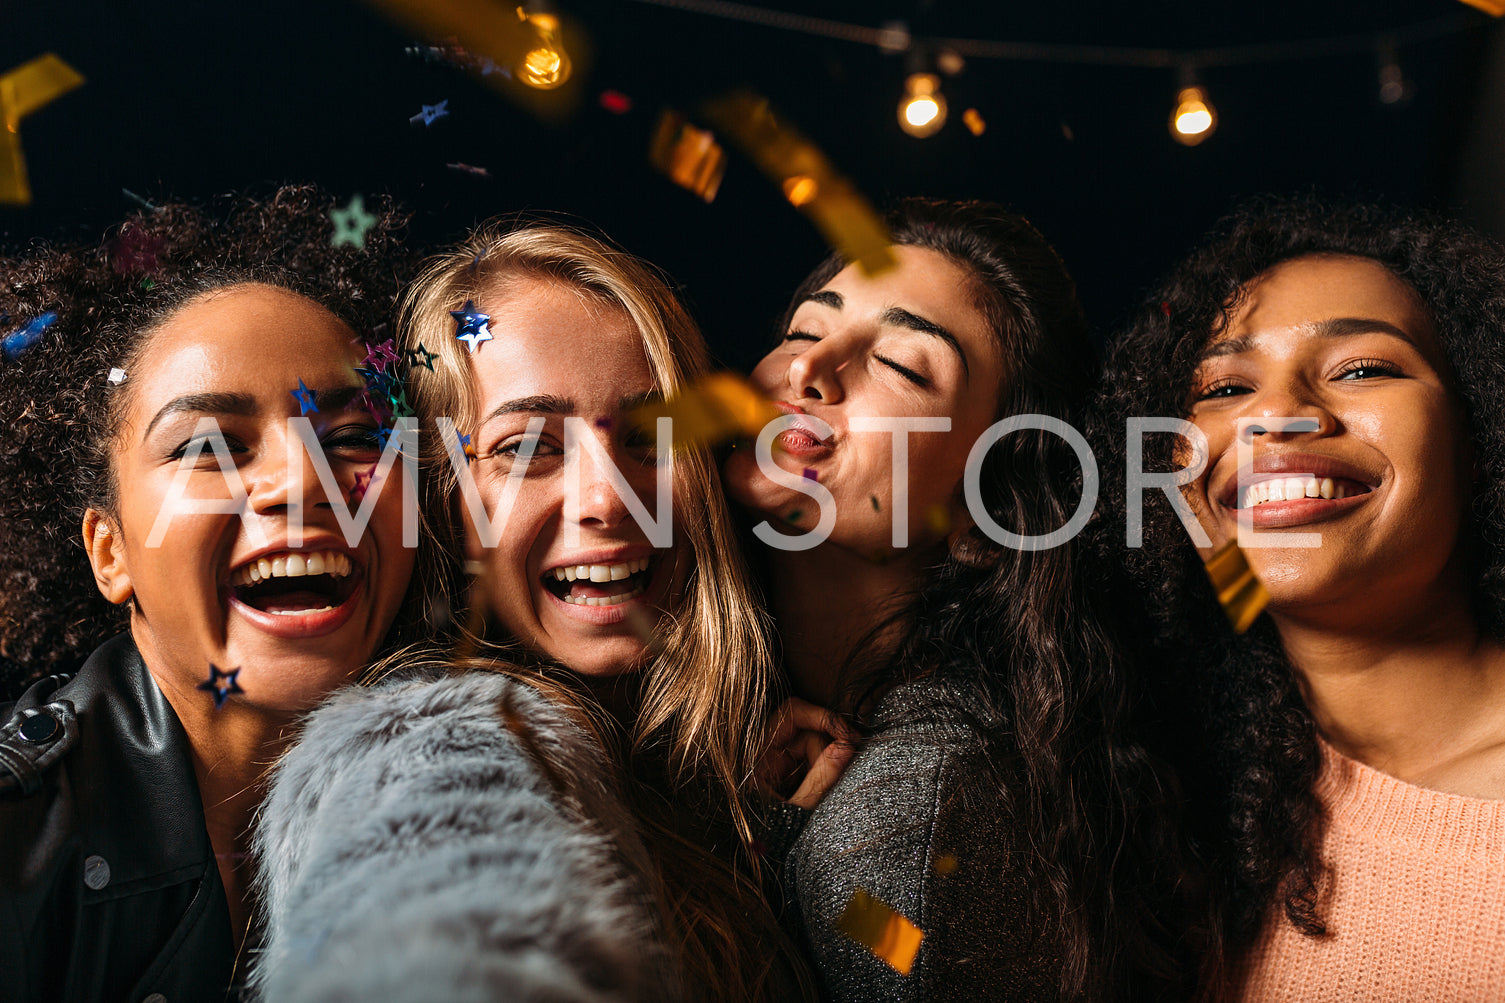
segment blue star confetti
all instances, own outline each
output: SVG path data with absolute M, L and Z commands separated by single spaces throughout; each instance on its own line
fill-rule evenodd
M 318 408 L 316 402 L 316 391 L 307 387 L 300 377 L 298 389 L 288 392 L 298 400 L 300 408 L 300 416 L 306 415 L 311 412 L 318 413 Z
M 199 690 L 210 692 L 214 699 L 216 709 L 221 709 L 231 694 L 242 694 L 246 691 L 236 681 L 241 668 L 223 671 L 211 663 L 209 678 L 195 686 Z
M 457 428 L 456 433 L 462 451 L 468 460 L 474 459 L 476 455 L 474 447 L 472 445 L 472 436 L 460 433 Z
M 33 319 L 21 328 L 6 336 L 0 343 L 0 356 L 9 361 L 17 359 L 36 344 L 47 330 L 59 318 L 55 311 L 49 311 Z
M 410 124 L 415 125 L 421 124 L 426 127 L 430 126 L 439 119 L 450 116 L 447 107 L 447 98 L 436 105 L 421 105 L 421 112 L 409 118 Z
M 429 352 L 423 344 L 419 343 L 415 349 L 410 350 L 406 353 L 407 363 L 410 369 L 415 369 L 421 367 L 427 368 L 431 372 L 435 371 L 433 361 L 439 358 L 437 353 Z
M 336 228 L 331 240 L 331 245 L 336 247 L 347 244 L 360 248 L 364 248 L 369 230 L 376 225 L 377 218 L 364 210 L 363 195 L 353 195 L 350 202 L 345 208 L 331 210 L 330 217 Z
M 467 300 L 461 310 L 449 312 L 457 322 L 457 340 L 465 341 L 472 353 L 477 351 L 481 342 L 494 340 L 489 330 L 489 315 L 476 311 L 473 300 Z

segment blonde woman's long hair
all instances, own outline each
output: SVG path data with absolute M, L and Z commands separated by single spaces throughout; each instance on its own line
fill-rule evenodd
M 676 601 L 665 611 L 641 674 L 639 709 L 628 730 L 628 759 L 662 763 L 663 772 L 650 779 L 628 762 L 620 764 L 640 787 L 666 781 L 670 790 L 649 791 L 647 799 L 693 823 L 707 810 L 726 819 L 740 846 L 720 854 L 732 863 L 725 891 L 754 895 L 757 878 L 749 808 L 753 768 L 764 738 L 764 723 L 775 687 L 776 663 L 764 605 L 745 564 L 713 458 L 707 450 L 676 448 L 673 457 L 674 532 L 688 539 L 690 560 Z M 408 374 L 413 406 L 420 420 L 420 463 L 425 467 L 424 527 L 441 545 L 429 548 L 441 564 L 425 577 L 459 596 L 463 526 L 459 516 L 458 481 L 435 421 L 449 416 L 463 435 L 475 434 L 481 397 L 468 352 L 457 339 L 452 313 L 471 300 L 502 313 L 509 283 L 531 280 L 557 281 L 600 306 L 624 312 L 641 338 L 658 394 L 675 396 L 710 371 L 704 338 L 663 275 L 649 264 L 586 233 L 551 223 L 498 220 L 482 226 L 460 245 L 430 259 L 403 298 L 399 318 L 402 352 L 432 351 L 432 367 L 411 366 Z M 701 910 L 693 901 L 716 897 L 709 887 L 673 890 L 672 885 L 719 885 L 722 879 L 672 858 L 688 849 L 673 825 L 658 833 L 650 811 L 645 826 L 659 850 L 676 922 L 694 940 L 719 942 L 721 947 L 686 963 L 712 984 L 734 985 L 740 963 L 718 973 L 717 953 L 741 957 L 749 939 L 764 941 L 762 959 L 746 959 L 765 966 L 778 931 L 758 922 L 748 928 L 720 903 Z M 751 879 L 736 872 L 743 863 L 753 871 Z

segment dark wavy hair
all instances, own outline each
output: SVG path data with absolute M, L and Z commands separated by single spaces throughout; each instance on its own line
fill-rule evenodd
M 856 713 L 859 725 L 882 693 L 907 680 L 928 677 L 981 697 L 981 712 L 955 706 L 918 709 L 958 717 L 981 739 L 981 759 L 1020 838 L 1019 862 L 1032 932 L 1061 954 L 1064 998 L 1184 998 L 1195 980 L 1189 905 L 1180 896 L 1193 885 L 1191 864 L 1177 844 L 1176 784 L 1133 735 L 1133 702 L 1119 630 L 1082 568 L 1080 541 L 1031 551 L 1003 548 L 974 528 L 962 554 L 949 556 L 933 567 L 901 609 L 860 644 L 844 670 L 843 710 Z M 995 333 L 1005 373 L 994 417 L 1034 413 L 1074 422 L 1094 381 L 1096 354 L 1071 276 L 1057 253 L 1029 222 L 994 203 L 907 199 L 888 218 L 892 243 L 940 252 L 972 275 L 974 301 Z M 981 467 L 980 491 L 988 513 L 999 525 L 1025 536 L 1045 535 L 1068 523 L 1082 495 L 1082 469 L 1070 444 L 1049 431 L 1029 429 L 1011 433 L 992 447 Z M 783 330 L 797 305 L 828 282 L 846 262 L 834 257 L 818 267 L 795 293 Z M 900 624 L 898 648 L 884 651 L 877 640 Z
M 1193 822 L 1215 865 L 1220 933 L 1232 951 L 1246 946 L 1277 902 L 1287 919 L 1305 934 L 1321 937 L 1323 872 L 1318 850 L 1326 819 L 1313 789 L 1322 762 L 1316 732 L 1273 624 L 1263 616 L 1244 637 L 1234 637 L 1212 593 L 1201 563 L 1162 491 L 1145 493 L 1143 547 L 1124 548 L 1125 418 L 1136 416 L 1185 416 L 1200 354 L 1240 302 L 1248 283 L 1280 263 L 1312 255 L 1350 255 L 1378 261 L 1415 290 L 1425 306 L 1454 375 L 1479 467 L 1467 552 L 1473 560 L 1474 604 L 1482 631 L 1499 639 L 1505 626 L 1505 402 L 1498 383 L 1505 364 L 1505 258 L 1499 245 L 1455 222 L 1372 206 L 1336 206 L 1305 199 L 1264 199 L 1248 204 L 1220 224 L 1211 240 L 1176 268 L 1112 349 L 1090 431 L 1105 474 L 1106 522 L 1116 526 L 1102 564 L 1120 566 L 1125 577 L 1112 586 L 1128 598 L 1143 597 L 1141 611 L 1153 628 L 1144 667 L 1165 726 L 1166 752 L 1177 759 L 1193 795 Z M 1179 470 L 1176 435 L 1152 435 L 1144 438 L 1145 470 Z
M 263 199 L 229 198 L 209 211 L 176 203 L 134 213 L 100 242 L 86 245 L 35 244 L 19 254 L 0 258 L 0 333 L 20 328 L 49 311 L 58 316 L 32 347 L 0 361 L 0 536 L 0 700 L 7 699 L 29 678 L 75 669 L 95 646 L 126 626 L 125 608 L 111 605 L 98 591 L 79 535 L 85 508 L 115 510 L 114 440 L 131 382 L 109 383 L 113 367 L 129 372 L 155 328 L 191 299 L 212 290 L 248 281 L 275 285 L 320 302 L 364 337 L 389 320 L 408 265 L 398 239 L 407 217 L 384 199 L 374 206 L 376 220 L 363 248 L 331 246 L 333 200 L 309 186 L 288 186 Z

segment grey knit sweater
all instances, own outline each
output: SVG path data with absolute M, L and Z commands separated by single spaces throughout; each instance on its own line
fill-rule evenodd
M 1023 892 L 1010 859 L 1024 851 L 1002 814 L 999 795 L 975 758 L 979 744 L 972 729 L 929 709 L 961 698 L 929 681 L 896 687 L 877 708 L 876 719 L 891 722 L 865 744 L 841 778 L 807 820 L 785 859 L 784 886 L 828 1001 L 917 1000 L 1055 1000 L 1060 976 L 1060 959 L 1033 941 L 1023 928 Z M 836 922 L 860 889 L 909 919 L 925 933 L 908 976 L 902 974 L 839 929 Z
M 646 854 L 610 781 L 603 750 L 533 687 L 489 672 L 343 690 L 310 717 L 300 742 L 279 765 L 256 835 L 259 887 L 265 919 L 265 945 L 254 966 L 254 987 L 268 1003 L 469 1001 L 508 1000 L 574 1003 L 672 999 L 677 995 L 639 878 L 647 869 Z M 526 751 L 497 710 L 505 699 L 536 741 L 538 748 Z M 576 792 L 567 798 L 554 792 L 533 752 Z

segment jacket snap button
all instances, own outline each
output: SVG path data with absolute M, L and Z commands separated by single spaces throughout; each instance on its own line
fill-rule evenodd
M 110 868 L 108 863 L 103 857 L 96 855 L 91 855 L 84 861 L 84 882 L 87 887 L 93 890 L 100 890 L 107 886 L 110 880 Z
M 22 738 L 31 744 L 44 744 L 52 740 L 61 731 L 59 722 L 52 716 L 44 712 L 40 712 L 24 720 L 20 727 L 19 733 Z

